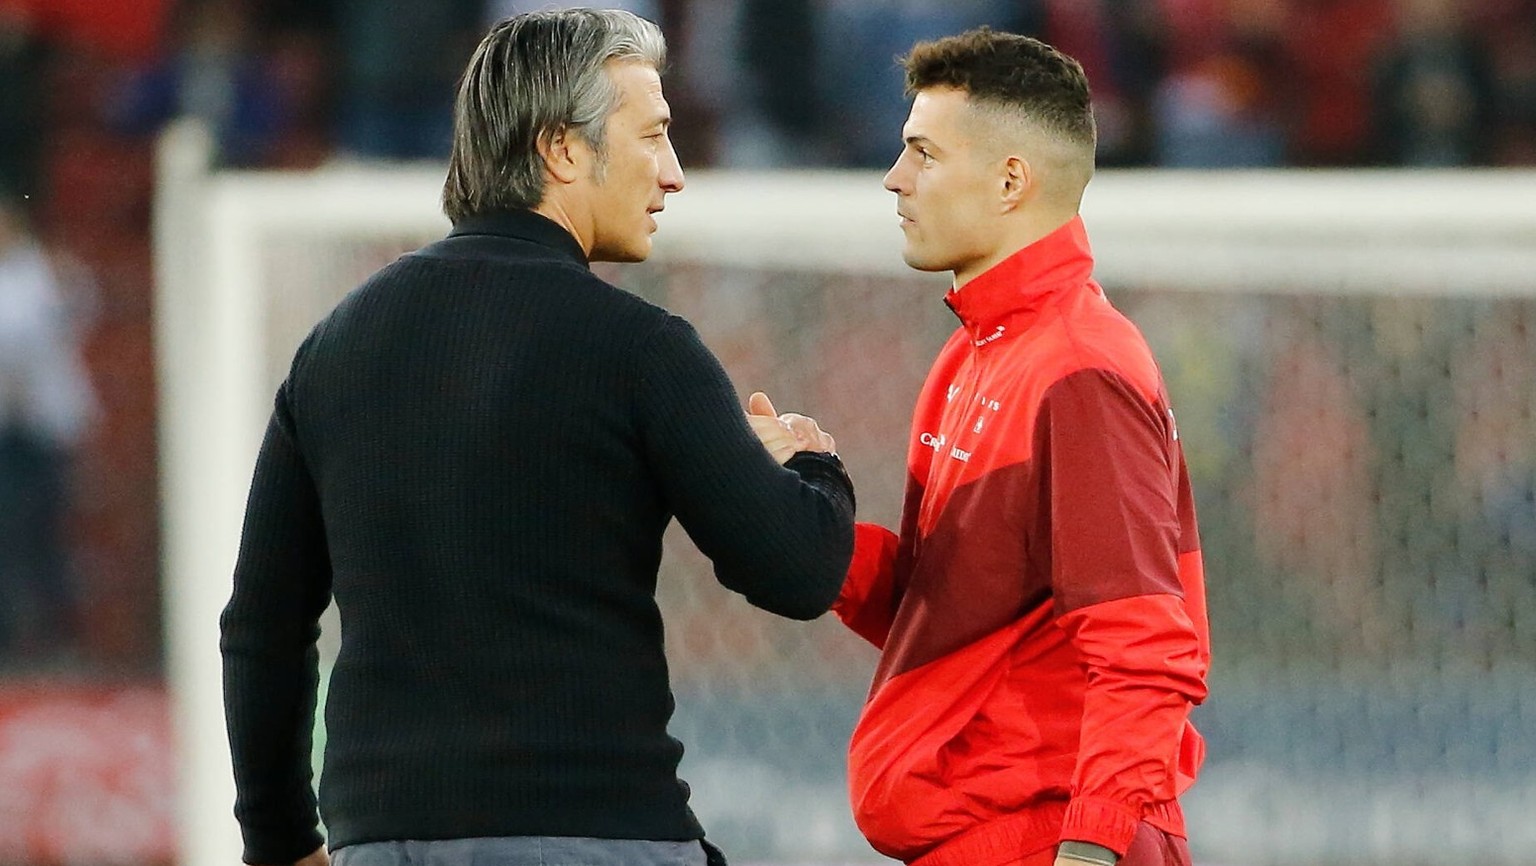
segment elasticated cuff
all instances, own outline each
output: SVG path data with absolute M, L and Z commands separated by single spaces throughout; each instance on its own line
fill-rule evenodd
M 1141 818 L 1140 814 L 1125 804 L 1111 800 L 1083 797 L 1078 797 L 1069 802 L 1061 833 L 1061 839 L 1088 842 L 1104 846 L 1123 857 L 1136 834 Z

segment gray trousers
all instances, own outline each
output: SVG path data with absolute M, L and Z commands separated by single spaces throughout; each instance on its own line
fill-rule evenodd
M 706 843 L 642 840 L 620 840 L 577 837 L 491 837 L 446 840 L 369 842 L 341 847 L 331 853 L 332 866 L 707 866 Z

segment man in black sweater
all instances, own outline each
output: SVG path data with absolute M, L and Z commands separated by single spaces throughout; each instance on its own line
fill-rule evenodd
M 497 24 L 472 57 L 457 96 L 455 142 L 442 204 L 455 225 L 448 237 L 389 265 L 353 292 L 305 339 L 278 394 L 254 475 L 231 599 L 222 617 L 225 700 L 247 864 L 325 864 L 309 762 L 316 695 L 318 618 L 334 596 L 343 633 L 325 707 L 328 736 L 318 804 L 338 866 L 402 866 L 409 862 L 699 864 L 714 859 L 675 772 L 683 749 L 665 730 L 673 706 L 654 595 L 664 529 L 675 514 L 726 585 L 763 609 L 800 620 L 820 616 L 837 596 L 852 550 L 853 489 L 823 432 L 795 435 L 766 408 L 748 421 L 722 368 L 686 322 L 597 279 L 587 262 L 645 259 L 665 194 L 683 187 L 658 76 L 665 47 L 655 26 L 622 12 L 568 11 L 524 15 Z

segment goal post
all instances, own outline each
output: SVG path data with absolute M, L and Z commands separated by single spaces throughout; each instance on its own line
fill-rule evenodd
M 1196 479 L 1217 641 L 1213 699 L 1195 715 L 1212 740 L 1211 763 L 1187 801 L 1196 855 L 1224 863 L 1519 861 L 1535 842 L 1536 781 L 1509 768 L 1536 766 L 1536 591 L 1520 582 L 1536 551 L 1521 521 L 1535 476 L 1536 172 L 1102 171 L 1083 202 L 1099 282 L 1146 332 L 1165 369 Z M 177 125 L 162 139 L 155 218 L 163 572 L 168 674 L 178 730 L 183 866 L 238 863 L 233 786 L 223 724 L 217 618 L 228 597 L 249 476 L 276 387 L 307 328 L 372 271 L 447 231 L 438 206 L 442 166 L 337 165 L 310 172 L 210 171 L 205 134 Z M 805 171 L 750 173 L 695 171 L 667 204 L 649 263 L 598 267 L 603 277 L 692 319 L 743 391 L 765 387 L 782 407 L 817 415 L 837 437 L 860 489 L 861 519 L 896 521 L 906 427 L 918 383 L 953 322 L 940 302 L 945 276 L 916 274 L 902 264 L 894 200 L 875 172 Z M 715 586 L 703 559 L 673 531 L 659 589 L 679 710 L 672 729 L 689 748 L 683 767 L 705 826 L 738 860 L 812 863 L 877 862 L 852 827 L 843 787 L 843 748 L 873 666 L 873 653 L 833 622 L 777 623 Z
M 341 175 L 339 171 L 293 174 L 212 171 L 208 133 L 195 123 L 179 122 L 166 130 L 159 149 L 155 223 L 156 294 L 154 308 L 158 371 L 163 592 L 167 667 L 177 739 L 182 864 L 239 863 L 240 840 L 232 814 L 234 787 L 224 723 L 217 619 L 229 596 L 246 492 L 275 389 L 273 377 L 289 360 L 271 344 L 291 341 L 292 332 L 273 337 L 270 330 L 285 323 L 284 313 L 317 318 L 350 284 L 295 311 L 275 306 L 261 245 L 275 232 L 330 239 L 381 234 L 426 240 L 448 226 L 433 206 L 431 171 L 391 171 Z

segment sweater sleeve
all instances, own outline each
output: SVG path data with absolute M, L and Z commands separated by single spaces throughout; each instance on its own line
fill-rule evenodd
M 794 619 L 812 619 L 827 611 L 838 594 L 853 551 L 853 487 L 836 456 L 802 452 L 780 467 L 750 429 L 727 374 L 687 322 L 671 315 L 642 348 L 638 381 L 638 412 L 643 448 L 671 509 L 700 550 L 712 560 L 719 581 L 760 608 Z
M 234 589 L 220 621 L 225 710 L 237 790 L 235 810 L 244 840 L 243 861 L 254 864 L 292 863 L 321 845 L 311 766 L 312 734 L 317 697 L 319 619 L 331 596 L 331 571 L 317 494 L 312 479 L 294 440 L 285 387 L 279 395 L 257 460 L 234 577 Z
M 1189 710 L 1206 696 L 1206 663 L 1198 633 L 1185 604 L 1180 576 L 1178 493 L 1180 464 L 1177 441 L 1164 409 L 1114 374 L 1092 370 L 1073 374 L 1050 388 L 1037 421 L 1037 449 L 1045 466 L 1052 581 L 1060 623 L 1078 651 L 1087 675 L 1078 760 L 1061 838 L 1101 844 L 1123 855 L 1149 806 L 1177 796 L 1177 763 Z

